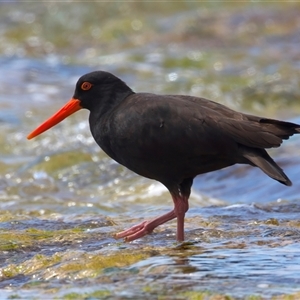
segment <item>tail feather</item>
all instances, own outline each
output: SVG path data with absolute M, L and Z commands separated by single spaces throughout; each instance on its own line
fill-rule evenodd
M 238 143 L 247 147 L 258 148 L 268 148 L 279 147 L 284 139 L 287 139 L 294 134 L 300 133 L 300 125 L 293 123 L 270 119 L 263 119 L 259 117 L 248 115 L 244 115 L 245 119 L 242 121 L 238 119 L 223 118 L 218 120 L 217 124 L 218 124 L 220 130 L 232 138 Z
M 243 156 L 247 159 L 254 165 L 258 167 L 266 174 L 270 177 L 276 180 L 285 185 L 290 186 L 292 185 L 292 183 L 285 173 L 283 171 L 268 154 L 264 149 L 254 149 L 249 148 L 244 152 Z
M 300 125 L 294 123 L 283 121 L 271 119 L 263 118 L 259 120 L 261 124 L 264 125 L 265 130 L 269 130 L 275 135 L 281 138 L 282 139 L 287 139 L 294 134 L 296 134 L 300 133 Z

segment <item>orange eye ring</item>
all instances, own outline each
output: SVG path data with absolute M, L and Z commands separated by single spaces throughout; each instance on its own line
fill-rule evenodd
M 81 89 L 86 91 L 90 89 L 91 89 L 92 85 L 90 82 L 83 82 L 81 86 Z

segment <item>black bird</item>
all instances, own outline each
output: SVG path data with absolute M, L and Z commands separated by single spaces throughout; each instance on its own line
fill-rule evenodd
M 115 238 L 123 238 L 127 241 L 131 241 L 150 233 L 158 226 L 172 219 L 177 218 L 177 241 L 184 241 L 184 218 L 189 206 L 188 201 L 193 180 L 197 175 L 213 171 L 236 164 L 247 164 L 258 167 L 270 177 L 289 187 L 292 183 L 283 171 L 266 152 L 265 148 L 279 147 L 283 139 L 287 139 L 294 134 L 300 133 L 300 125 L 292 123 L 245 114 L 230 109 L 223 105 L 203 98 L 183 95 L 158 95 L 150 93 L 136 93 L 121 80 L 112 74 L 102 71 L 95 71 L 82 76 L 77 82 L 74 95 L 65 106 L 31 133 L 28 135 L 28 139 L 33 138 L 61 121 L 81 108 L 87 108 L 90 112 L 89 118 L 90 130 L 95 140 L 102 149 L 114 160 L 140 175 L 160 182 L 170 191 L 174 204 L 174 209 L 168 213 L 149 221 L 145 221 L 129 229 L 116 234 Z

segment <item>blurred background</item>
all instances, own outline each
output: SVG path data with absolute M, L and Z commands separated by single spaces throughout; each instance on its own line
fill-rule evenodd
M 185 94 L 205 97 L 240 111 L 299 123 L 300 101 L 299 77 L 300 71 L 300 4 L 295 2 L 264 3 L 259 1 L 247 2 L 208 2 L 202 3 L 185 1 L 156 3 L 151 1 L 125 2 L 27 2 L 15 1 L 10 3 L 0 2 L 0 216 L 2 235 L 0 231 L 0 246 L 3 251 L 1 260 L 14 276 L 20 274 L 12 260 L 12 251 L 27 246 L 30 251 L 17 263 L 32 264 L 28 259 L 37 253 L 29 247 L 35 243 L 31 231 L 24 241 L 24 233 L 31 228 L 43 230 L 57 230 L 82 226 L 86 223 L 86 228 L 100 227 L 107 236 L 103 241 L 93 242 L 88 246 L 100 249 L 102 244 L 114 243 L 109 234 L 117 230 L 113 225 L 117 222 L 119 228 L 128 227 L 134 211 L 139 217 L 153 217 L 172 208 L 172 202 L 168 193 L 162 185 L 136 175 L 114 162 L 99 149 L 90 135 L 86 111 L 79 112 L 36 139 L 28 141 L 25 136 L 52 114 L 72 97 L 77 79 L 85 73 L 95 70 L 106 70 L 118 76 L 137 92 L 149 92 L 165 94 Z M 283 203 L 296 203 L 299 198 L 300 186 L 300 172 L 299 137 L 293 137 L 279 149 L 269 151 L 295 184 L 290 189 L 270 179 L 259 170 L 245 166 L 236 166 L 196 178 L 191 199 L 191 216 L 205 214 L 204 206 L 259 205 L 277 205 Z M 2 270 L 3 287 L 7 287 L 7 277 Z M 48 255 L 62 250 L 61 245 L 53 248 Z M 8 284 L 13 287 L 24 284 L 23 280 Z M 214 216 L 214 211 L 206 211 L 207 218 Z M 191 227 L 196 226 L 192 218 Z M 16 236 L 11 235 L 13 227 Z M 5 230 L 9 230 L 10 240 Z

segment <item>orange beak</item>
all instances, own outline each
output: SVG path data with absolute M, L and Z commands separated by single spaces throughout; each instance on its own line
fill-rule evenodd
M 62 108 L 51 117 L 43 123 L 33 131 L 27 136 L 27 139 L 31 139 L 42 133 L 47 130 L 54 126 L 63 120 L 67 117 L 79 110 L 83 108 L 80 104 L 80 100 L 73 98 L 71 98 Z

